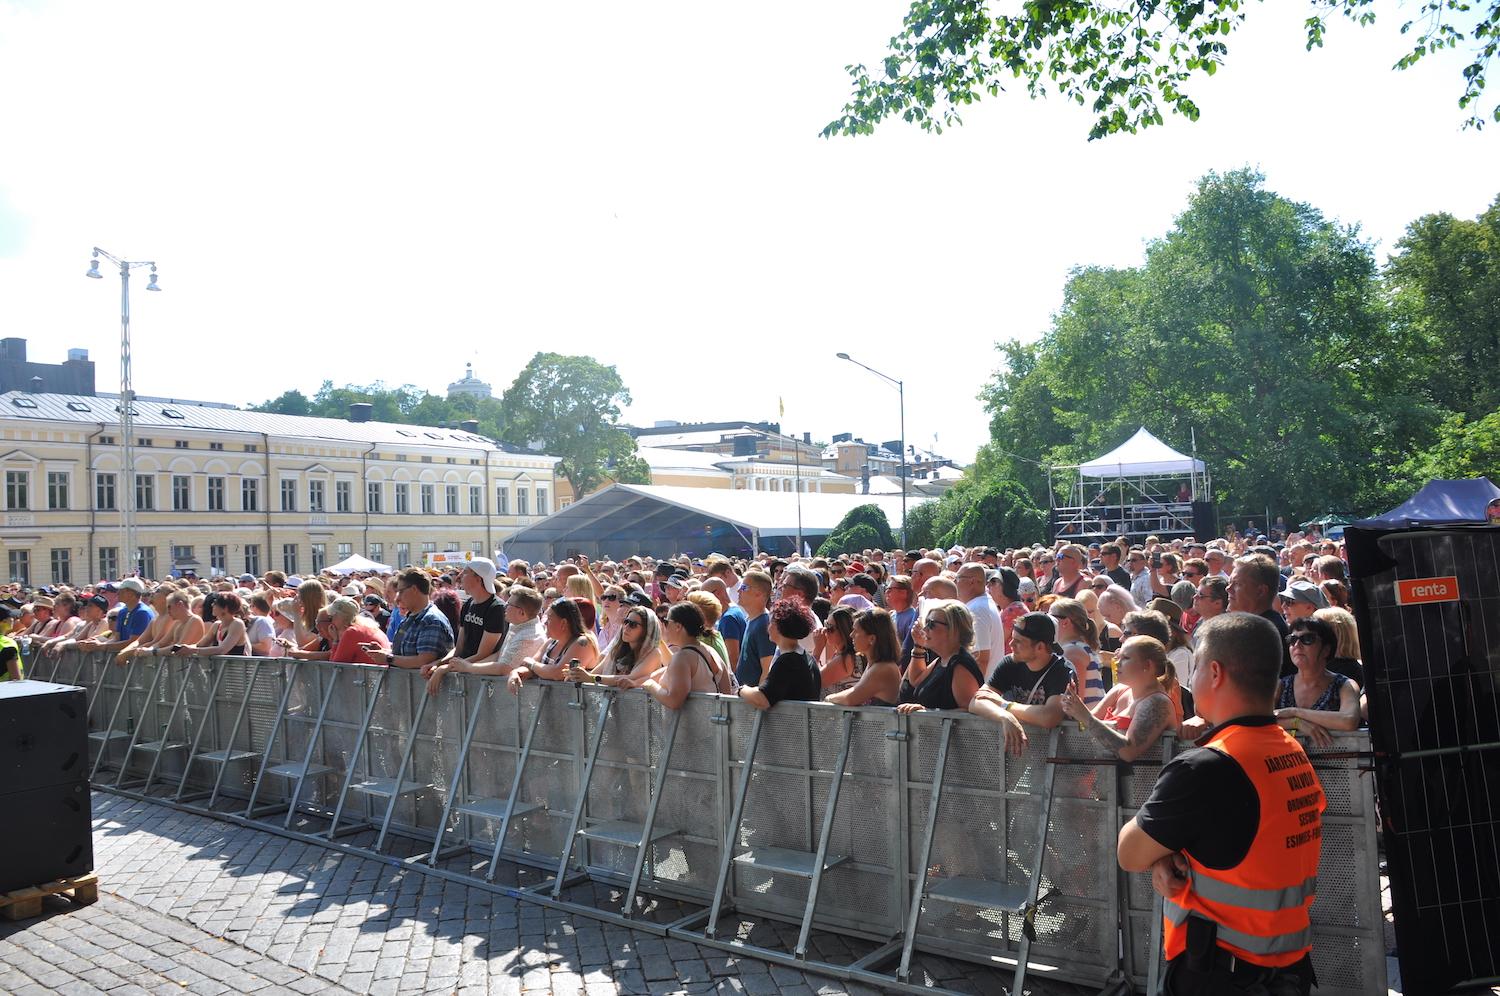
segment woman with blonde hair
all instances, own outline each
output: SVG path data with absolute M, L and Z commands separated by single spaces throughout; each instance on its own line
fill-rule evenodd
M 318 580 L 310 578 L 303 581 L 295 591 L 295 597 L 298 608 L 297 614 L 293 617 L 294 641 L 299 647 L 305 647 L 310 642 L 320 639 L 317 629 L 317 614 L 325 608 L 328 600 L 325 588 Z
M 1133 761 L 1150 749 L 1165 731 L 1179 727 L 1181 718 L 1161 680 L 1162 674 L 1171 668 L 1165 648 L 1158 640 L 1147 636 L 1133 636 L 1124 641 L 1118 655 L 1120 680 L 1092 710 L 1079 698 L 1079 688 L 1075 677 L 1061 701 L 1065 713 L 1082 724 L 1091 737 L 1121 760 Z
M 1364 689 L 1364 677 L 1361 648 L 1356 619 L 1347 609 L 1329 606 L 1315 611 L 1311 617 L 1329 623 L 1338 638 L 1333 658 L 1327 663 L 1328 670 L 1352 679 Z
M 1123 640 L 1118 627 L 1108 621 L 1101 610 L 1099 596 L 1094 590 L 1086 588 L 1079 592 L 1077 599 L 1083 606 L 1090 619 L 1094 621 L 1101 651 L 1112 653 L 1117 651 Z

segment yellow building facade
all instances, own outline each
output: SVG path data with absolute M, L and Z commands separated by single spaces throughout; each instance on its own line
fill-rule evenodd
M 393 566 L 420 563 L 428 552 L 468 551 L 489 556 L 512 532 L 554 511 L 557 492 L 552 456 L 508 453 L 469 428 L 435 428 L 366 421 L 278 415 L 189 402 L 135 399 L 133 472 L 122 465 L 118 402 L 114 397 L 11 392 L 0 394 L 0 477 L 5 487 L 0 537 L 7 579 L 37 586 L 117 578 L 131 569 L 122 552 L 122 509 L 127 498 L 134 499 L 137 561 L 146 577 L 162 577 L 175 569 L 193 568 L 199 574 L 313 573 L 356 553 Z

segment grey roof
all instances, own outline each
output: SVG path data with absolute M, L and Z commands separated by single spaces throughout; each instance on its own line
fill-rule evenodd
M 380 422 L 355 422 L 341 419 L 275 414 L 204 405 L 189 401 L 169 402 L 138 397 L 134 403 L 134 424 L 139 430 L 162 429 L 262 433 L 283 438 L 321 439 L 407 446 L 426 446 L 473 450 L 496 450 L 502 448 L 492 439 L 459 430 Z M 10 391 L 0 394 L 0 418 L 60 422 L 117 424 L 119 398 Z M 557 458 L 528 453 L 521 455 L 546 460 Z

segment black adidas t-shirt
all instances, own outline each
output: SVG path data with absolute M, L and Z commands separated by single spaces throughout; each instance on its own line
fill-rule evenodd
M 1074 674 L 1072 666 L 1061 656 L 1054 653 L 1043 671 L 1032 671 L 1026 664 L 1007 654 L 993 670 L 987 684 L 1007 700 L 1019 704 L 1043 705 L 1050 697 L 1064 695 Z
M 460 636 L 456 652 L 459 657 L 468 658 L 477 653 L 485 633 L 498 633 L 502 642 L 508 627 L 505 618 L 506 605 L 497 597 L 491 596 L 487 601 L 476 603 L 471 597 L 464 601 L 460 616 Z

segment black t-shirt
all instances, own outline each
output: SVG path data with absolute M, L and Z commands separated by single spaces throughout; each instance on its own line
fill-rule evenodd
M 1104 572 L 1115 584 L 1124 587 L 1129 590 L 1131 583 L 1131 577 L 1128 571 L 1121 566 L 1117 566 Z
M 821 701 L 821 675 L 816 665 L 805 651 L 798 650 L 781 653 L 774 658 L 765 681 L 759 688 L 772 706 L 782 701 Z
M 1289 625 L 1281 614 L 1272 609 L 1259 614 L 1264 618 L 1271 622 L 1277 629 L 1282 642 L 1283 656 L 1283 662 L 1279 677 L 1285 677 L 1296 672 L 1296 668 L 1292 661 L 1286 639 L 1289 634 Z
M 988 685 L 1006 699 L 1019 704 L 1043 705 L 1051 696 L 1064 694 L 1073 675 L 1073 668 L 1061 655 L 1053 654 L 1043 671 L 1033 671 L 1024 663 L 1009 655 L 1005 656 L 991 674 Z
M 1333 657 L 1326 666 L 1327 670 L 1353 680 L 1363 689 L 1365 685 L 1364 671 L 1361 662 L 1352 658 L 1344 657 Z
M 1161 771 L 1150 797 L 1135 818 L 1142 829 L 1162 846 L 1187 852 L 1208 868 L 1227 869 L 1239 864 L 1249 852 L 1259 827 L 1260 799 L 1253 783 L 1235 760 L 1211 748 L 1193 748 L 1170 761 Z M 1205 733 L 1205 740 L 1229 724 L 1260 726 L 1276 722 L 1272 716 L 1238 718 Z
M 499 633 L 502 641 L 508 625 L 505 620 L 505 605 L 496 597 L 492 596 L 483 602 L 476 603 L 471 597 L 464 600 L 460 616 L 460 636 L 456 651 L 457 656 L 467 658 L 477 653 L 485 633 Z

